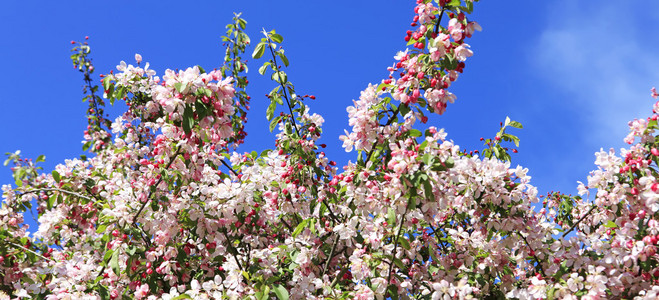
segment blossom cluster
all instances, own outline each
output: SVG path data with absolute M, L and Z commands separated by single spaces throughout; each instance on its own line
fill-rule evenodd
M 406 41 L 415 48 L 398 53 L 390 77 L 366 88 L 348 110 L 350 130 L 342 138 L 345 150 L 358 154 L 341 171 L 324 152 L 325 144 L 318 144 L 324 119 L 302 103 L 307 96 L 298 96 L 276 58 L 289 62 L 273 45 L 284 39 L 272 31 L 257 46 L 254 56 L 261 56 L 268 47 L 274 57 L 261 68 L 271 67 L 276 87 L 268 97 L 272 102 L 267 114 L 277 132 L 274 147 L 261 153 L 240 153 L 229 149 L 242 138 L 246 95 L 242 61 L 238 57 L 250 41 L 242 31 L 246 23 L 237 16 L 228 28 L 233 35 L 227 57 L 233 66 L 207 72 L 198 66 L 179 71 L 167 70 L 161 79 L 137 54 L 137 67 L 121 62 L 116 72 L 103 78 L 104 97 L 127 102 L 128 110 L 110 125 L 112 141 L 107 135 L 87 137 L 96 145 L 94 157 L 67 160 L 49 174 L 41 174 L 33 163 L 11 155 L 17 187 L 3 185 L 0 212 L 0 294 L 19 298 L 156 299 L 237 299 L 241 298 L 316 299 L 332 298 L 381 299 L 415 298 L 434 299 L 577 299 L 624 298 L 655 299 L 659 293 L 659 184 L 658 180 L 659 148 L 656 138 L 658 101 L 651 117 L 630 122 L 629 148 L 617 155 L 614 150 L 596 153 L 596 168 L 579 187 L 580 197 L 560 194 L 538 195 L 526 168 L 514 166 L 498 147 L 482 157 L 455 144 L 444 130 L 426 125 L 426 113 L 443 113 L 455 96 L 448 91 L 472 53 L 464 40 L 481 27 L 467 18 L 474 5 L 473 1 L 419 0 Z M 35 203 L 40 225 L 31 237 L 22 214 Z M 501 129 L 494 142 L 516 141 Z M 285 108 L 274 118 L 277 102 Z M 446 27 L 440 23 L 444 15 L 449 17 Z M 522 126 L 507 120 L 506 125 Z

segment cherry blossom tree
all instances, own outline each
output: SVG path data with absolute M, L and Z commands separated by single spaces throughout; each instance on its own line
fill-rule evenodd
M 445 130 L 426 125 L 429 114 L 443 114 L 457 98 L 450 90 L 473 53 L 466 41 L 482 27 L 468 17 L 475 5 L 471 0 L 418 0 L 411 29 L 405 35 L 408 48 L 398 53 L 387 77 L 368 86 L 348 109 L 350 130 L 340 137 L 347 152 L 355 153 L 355 159 L 340 170 L 318 143 L 324 119 L 308 106 L 309 95 L 299 93 L 284 71 L 289 62 L 282 49 L 283 37 L 272 30 L 255 43 L 251 57 L 263 61 L 257 72 L 271 77 L 273 84 L 266 115 L 277 138 L 271 150 L 241 154 L 235 151 L 245 138 L 244 123 L 251 98 L 246 92 L 248 67 L 243 56 L 252 42 L 245 32 L 246 21 L 236 15 L 223 38 L 227 48 L 223 66 L 208 72 L 198 65 L 181 71 L 168 70 L 160 77 L 136 54 L 136 65 L 120 62 L 115 72 L 102 76 L 101 86 L 95 86 L 89 44 L 74 42 L 73 65 L 83 73 L 88 110 L 84 149 L 91 155 L 65 161 L 49 174 L 40 173 L 37 160 L 22 159 L 19 152 L 9 155 L 16 186 L 4 185 L 0 214 L 0 296 L 47 299 L 78 298 L 194 299 L 251 298 L 464 299 L 546 299 L 656 298 L 659 291 L 659 257 L 656 246 L 659 239 L 658 147 L 656 140 L 658 101 L 649 118 L 630 122 L 629 149 L 596 153 L 596 169 L 579 188 L 580 197 L 554 193 L 540 197 L 524 167 L 512 167 L 510 153 L 520 140 L 509 131 L 523 126 L 507 118 L 493 138 L 484 140 L 484 149 L 464 150 L 447 138 Z M 28 235 L 22 214 L 36 204 L 40 225 L 33 236 Z M 124 101 L 128 110 L 113 121 L 105 118 L 104 102 Z

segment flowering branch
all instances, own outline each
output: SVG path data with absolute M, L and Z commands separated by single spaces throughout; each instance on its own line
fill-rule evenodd
M 395 237 L 394 248 L 392 254 L 392 258 L 390 262 L 389 261 L 390 266 L 388 274 L 387 283 L 390 284 L 391 280 L 392 273 L 393 271 L 394 261 L 396 258 L 397 249 L 399 242 L 400 235 L 405 221 L 405 218 L 409 208 L 409 200 L 405 210 L 405 211 L 401 217 L 401 220 Z
M 153 195 L 153 191 L 150 191 L 149 194 L 135 215 L 134 215 L 132 223 L 136 228 L 137 224 L 137 219 L 141 213 L 148 203 L 152 200 L 151 197 Z M 176 158 L 179 154 L 181 149 L 179 146 L 174 154 L 170 159 L 168 163 L 164 169 L 169 169 Z M 162 181 L 164 177 L 160 177 L 156 183 L 153 186 L 157 187 Z
M 276 56 L 273 47 L 274 44 L 269 34 L 264 31 L 265 36 L 266 34 L 268 48 L 270 51 L 273 61 L 273 68 L 277 75 L 278 80 L 277 80 L 281 87 L 283 94 L 284 99 L 285 99 L 290 113 L 290 117 L 294 128 L 298 136 L 301 137 L 294 115 L 292 108 L 286 88 L 284 84 L 283 76 L 281 75 L 280 66 L 278 65 Z
M 50 258 L 45 257 L 42 255 L 28 248 L 14 243 L 10 241 L 5 240 L 6 243 L 18 250 L 25 251 L 29 252 L 45 260 L 52 261 L 50 262 L 54 262 L 54 260 Z
M 95 202 L 94 199 L 88 197 L 79 193 L 71 191 L 61 189 L 57 188 L 36 188 L 38 189 L 33 189 L 19 193 L 18 194 L 19 196 L 23 196 L 23 195 L 41 191 L 48 192 L 59 192 L 76 196 L 77 197 L 84 199 L 91 202 Z
M 333 258 L 334 252 L 338 243 L 340 235 L 336 234 L 336 236 L 334 240 L 332 248 L 326 261 L 322 272 L 321 275 L 322 276 L 325 274 L 329 266 L 331 259 Z
M 519 232 L 517 232 L 518 236 L 520 236 L 523 240 L 529 249 L 530 249 L 531 253 L 530 253 L 536 262 L 536 265 L 540 270 L 543 276 L 546 276 L 541 262 L 536 255 L 534 250 L 529 243 L 525 237 Z

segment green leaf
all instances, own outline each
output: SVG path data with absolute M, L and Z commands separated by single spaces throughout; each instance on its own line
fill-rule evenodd
M 14 179 L 19 180 L 23 179 L 27 175 L 27 171 L 24 170 L 26 169 L 20 168 L 19 167 L 18 172 L 17 170 L 15 174 L 14 172 Z
M 523 128 L 522 124 L 516 121 L 510 121 L 508 124 L 508 126 L 515 128 L 521 129 Z
M 617 224 L 610 220 L 605 224 L 603 225 L 604 227 L 611 228 L 616 228 L 618 227 Z
M 432 201 L 435 201 L 435 197 L 432 188 L 432 186 L 429 180 L 428 182 L 427 180 L 423 182 L 424 190 L 424 194 L 426 197 Z
M 502 154 L 499 146 L 497 144 L 494 148 L 493 146 L 493 150 L 495 157 L 496 157 L 500 159 L 502 158 L 501 156 Z
M 278 71 L 274 73 L 273 72 L 272 79 L 273 80 L 281 84 L 284 84 L 288 82 L 287 79 L 287 75 L 286 73 L 281 71 Z M 290 104 L 294 106 L 294 104 L 292 103 Z M 291 100 L 294 101 L 294 99 Z
M 445 162 L 445 164 L 447 168 L 451 168 L 454 167 L 454 161 L 452 157 L 449 157 Z
M 266 114 L 267 120 L 272 120 L 272 119 L 274 116 L 274 110 L 275 112 L 277 102 L 273 99 L 272 99 L 267 109 Z
M 185 87 L 182 82 L 178 82 L 174 84 L 175 89 L 180 93 L 184 93 L 183 92 L 185 88 Z
M 98 284 L 96 285 L 95 285 L 94 289 L 97 290 L 102 300 L 103 299 L 108 299 L 108 291 L 106 287 L 102 285 Z
M 35 162 L 45 162 L 45 155 L 39 155 L 36 160 Z
M 186 106 L 184 110 L 182 125 L 184 130 L 186 134 L 190 134 L 193 124 L 194 126 L 194 115 L 191 107 L 190 106 Z
M 265 44 L 262 42 L 258 44 L 257 45 L 253 53 L 252 52 L 252 57 L 255 59 L 262 57 L 265 51 Z
M 387 217 L 387 221 L 390 226 L 392 226 L 396 223 L 396 219 L 395 210 L 392 208 L 388 208 Z
M 412 187 L 410 190 L 411 194 L 408 200 L 408 205 L 409 209 L 415 209 L 417 206 L 416 200 L 415 200 L 417 193 L 417 189 L 416 187 Z
M 511 141 L 513 141 L 516 146 L 519 147 L 519 143 L 520 139 L 516 136 L 509 134 L 506 133 L 501 136 L 506 140 Z
M 422 134 L 422 132 L 416 129 L 411 129 L 407 132 L 409 132 L 410 136 L 415 137 L 420 137 Z
M 306 219 L 298 225 L 292 234 L 292 235 L 294 238 L 306 228 L 309 223 L 309 219 Z
M 276 285 L 273 290 L 276 295 L 278 299 L 283 300 L 288 300 L 289 298 L 289 294 L 285 287 L 284 287 L 280 285 Z
M 409 242 L 406 238 L 401 236 L 401 237 L 398 238 L 400 244 L 404 249 L 409 250 L 411 249 L 411 247 Z
M 123 99 L 125 96 L 125 87 L 120 85 L 121 86 L 116 87 L 114 91 L 114 95 L 113 97 L 117 99 Z
M 102 233 L 107 229 L 107 225 L 103 224 L 103 225 L 98 226 L 96 232 L 98 233 Z
M 174 298 L 171 299 L 173 300 L 188 299 L 193 299 L 187 294 L 182 294 Z
M 278 116 L 274 118 L 271 120 L 269 127 L 271 133 L 274 129 L 280 121 L 282 117 L 280 116 Z
M 289 62 L 286 56 L 284 55 L 283 50 L 281 50 L 276 54 L 278 54 L 285 66 L 287 67 L 289 66 Z
M 266 285 L 263 291 L 263 296 L 264 297 L 260 298 L 264 300 L 269 299 L 270 287 L 267 285 Z
M 400 259 L 394 257 L 393 260 L 394 264 L 400 269 L 403 270 L 405 269 L 405 265 L 403 263 Z
M 54 169 L 51 173 L 53 177 L 54 180 L 59 183 L 61 179 L 60 176 L 60 174 L 55 170 Z
M 52 209 L 53 207 L 53 205 L 55 201 L 55 197 L 48 197 L 47 203 L 47 207 L 48 209 Z
M 110 261 L 110 265 L 114 273 L 118 276 L 120 275 L 120 270 L 118 261 L 119 251 L 113 251 L 112 257 Z
M 270 37 L 274 42 L 278 43 L 282 43 L 283 41 L 283 37 L 280 35 L 276 33 L 273 33 Z
M 425 153 L 422 158 L 423 163 L 427 165 L 432 165 L 434 158 L 430 153 Z
M 399 111 L 401 116 L 405 116 L 406 114 L 410 112 L 410 109 L 407 104 L 401 103 L 399 107 Z
M 258 71 L 260 73 L 258 74 L 264 75 L 266 71 L 269 64 L 270 64 L 268 61 L 267 63 L 261 66 Z
M 389 298 L 390 296 L 392 300 L 398 300 L 399 298 L 398 288 L 396 285 L 392 284 L 390 284 L 387 289 L 389 293 Z
M 103 262 L 105 262 L 109 260 L 112 256 L 114 252 L 114 250 L 108 250 L 105 254 L 103 260 Z

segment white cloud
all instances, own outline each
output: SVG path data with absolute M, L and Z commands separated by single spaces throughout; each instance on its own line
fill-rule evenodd
M 548 27 L 539 35 L 531 55 L 531 59 L 539 74 L 563 93 L 571 97 L 564 99 L 559 99 L 557 104 L 573 107 L 583 116 L 584 143 L 589 146 L 603 146 L 618 145 L 627 132 L 626 124 L 630 120 L 647 116 L 653 102 L 649 95 L 651 86 L 659 86 L 659 46 L 653 30 L 659 23 L 656 18 L 646 15 L 648 11 L 657 11 L 658 5 L 650 3 L 633 8 L 618 1 L 572 1 L 557 2 L 548 12 Z M 649 22 L 654 26 L 645 28 Z

